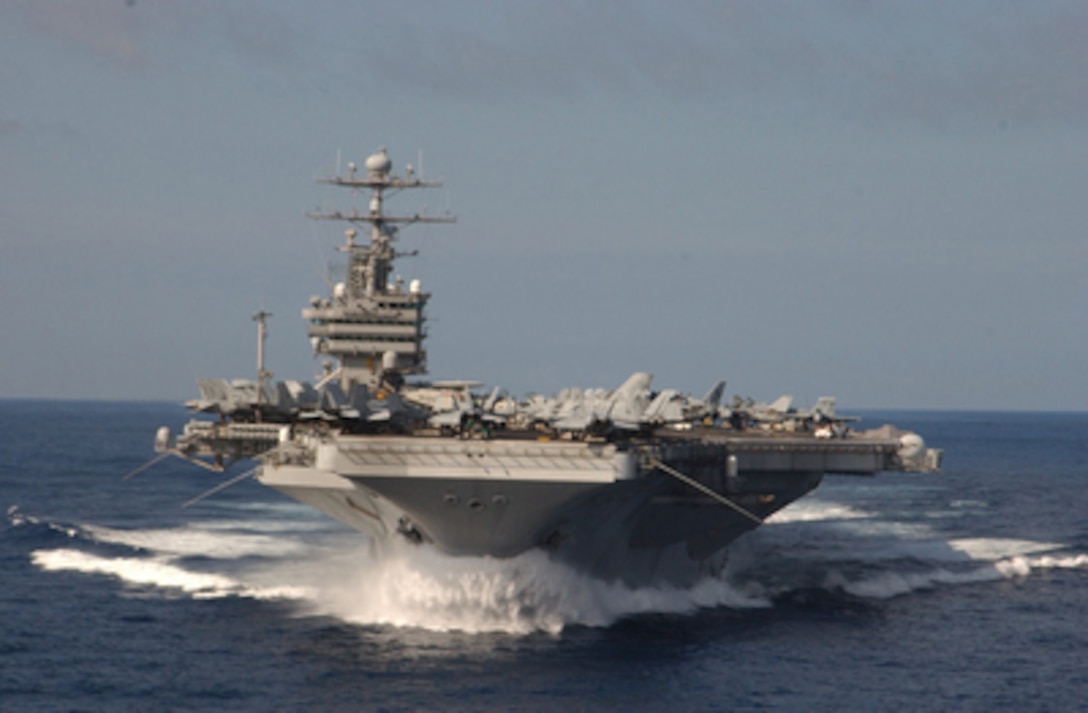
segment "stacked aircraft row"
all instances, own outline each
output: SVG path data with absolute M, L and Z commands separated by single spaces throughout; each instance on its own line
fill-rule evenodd
M 551 398 L 535 394 L 521 400 L 510 398 L 498 387 L 485 397 L 473 393 L 474 382 L 444 382 L 372 389 L 357 383 L 346 393 L 336 380 L 315 386 L 294 380 L 259 384 L 248 380 L 199 380 L 201 397 L 186 404 L 192 410 L 219 415 L 224 421 L 273 423 L 326 422 L 352 432 L 410 432 L 431 428 L 449 435 L 490 435 L 503 430 L 532 430 L 581 435 L 602 435 L 643 432 L 662 427 L 684 428 L 696 425 L 729 427 L 735 430 L 754 428 L 794 431 L 819 429 L 827 435 L 841 435 L 852 418 L 836 416 L 834 398 L 822 397 L 812 409 L 796 409 L 787 395 L 767 404 L 736 398 L 727 406 L 721 405 L 725 382 L 718 382 L 701 399 L 672 389 L 651 391 L 652 375 L 637 371 L 615 390 L 566 388 Z

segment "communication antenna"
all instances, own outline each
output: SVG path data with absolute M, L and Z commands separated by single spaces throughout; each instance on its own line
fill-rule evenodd
M 258 324 L 257 367 L 257 387 L 255 417 L 257 422 L 261 422 L 261 416 L 264 384 L 266 379 L 274 375 L 264 369 L 264 351 L 267 334 L 266 320 L 273 314 L 262 309 L 254 314 L 253 318 Z

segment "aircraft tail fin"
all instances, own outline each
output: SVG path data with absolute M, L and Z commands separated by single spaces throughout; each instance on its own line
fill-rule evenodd
M 490 394 L 484 403 L 482 408 L 484 412 L 491 412 L 502 395 L 502 388 L 499 386 L 495 386 Z
M 830 419 L 835 419 L 835 405 L 836 401 L 835 397 L 822 396 L 818 398 L 813 408 L 813 414 Z
M 782 395 L 769 405 L 769 410 L 782 413 L 788 412 L 792 406 L 793 397 L 789 395 Z
M 652 374 L 645 372 L 635 372 L 613 393 L 606 417 L 618 425 L 622 424 L 627 425 L 639 423 L 649 404 L 649 388 L 652 381 Z
M 719 407 L 723 396 L 726 385 L 726 381 L 722 380 L 716 383 L 707 393 L 702 400 L 708 409 L 715 409 Z

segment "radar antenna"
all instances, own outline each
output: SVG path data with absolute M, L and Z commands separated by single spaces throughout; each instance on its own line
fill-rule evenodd
M 370 196 L 366 212 L 360 210 L 307 213 L 309 218 L 370 225 L 369 242 L 362 242 L 354 226 L 345 231 L 345 242 L 337 249 L 349 258 L 344 282 L 333 285 L 331 297 L 313 303 L 302 315 L 311 321 L 309 333 L 316 354 L 336 358 L 340 364 L 341 384 L 346 391 L 356 384 L 378 387 L 383 371 L 394 371 L 401 374 L 426 374 L 424 310 L 429 294 L 422 291 L 419 280 L 412 280 L 406 293 L 400 280 L 391 283 L 394 260 L 399 257 L 414 255 L 416 251 L 399 252 L 392 247 L 402 226 L 419 223 L 451 223 L 457 220 L 451 215 L 431 216 L 418 212 L 411 215 L 393 215 L 385 212 L 385 194 L 406 189 L 440 187 L 442 182 L 422 179 L 422 156 L 416 168 L 407 167 L 404 177 L 394 175 L 388 152 L 383 148 L 367 158 L 360 173 L 355 162 L 348 162 L 346 174 L 317 180 L 321 183 L 356 190 L 369 188 Z

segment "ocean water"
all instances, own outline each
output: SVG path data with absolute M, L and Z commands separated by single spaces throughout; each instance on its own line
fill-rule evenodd
M 186 509 L 182 504 L 224 479 L 170 458 L 128 481 L 121 477 L 148 459 L 157 426 L 179 427 L 187 415 L 174 404 L 0 401 L 0 683 L 0 711 L 284 710 L 463 711 L 632 710 L 735 711 L 1074 711 L 1088 707 L 1088 414 L 902 412 L 864 414 L 866 427 L 889 422 L 917 430 L 946 454 L 943 474 L 884 474 L 876 478 L 829 477 L 818 490 L 736 544 L 726 576 L 686 591 L 632 590 L 587 579 L 534 554 L 508 561 L 450 559 L 413 547 L 379 562 L 363 537 L 249 480 Z

